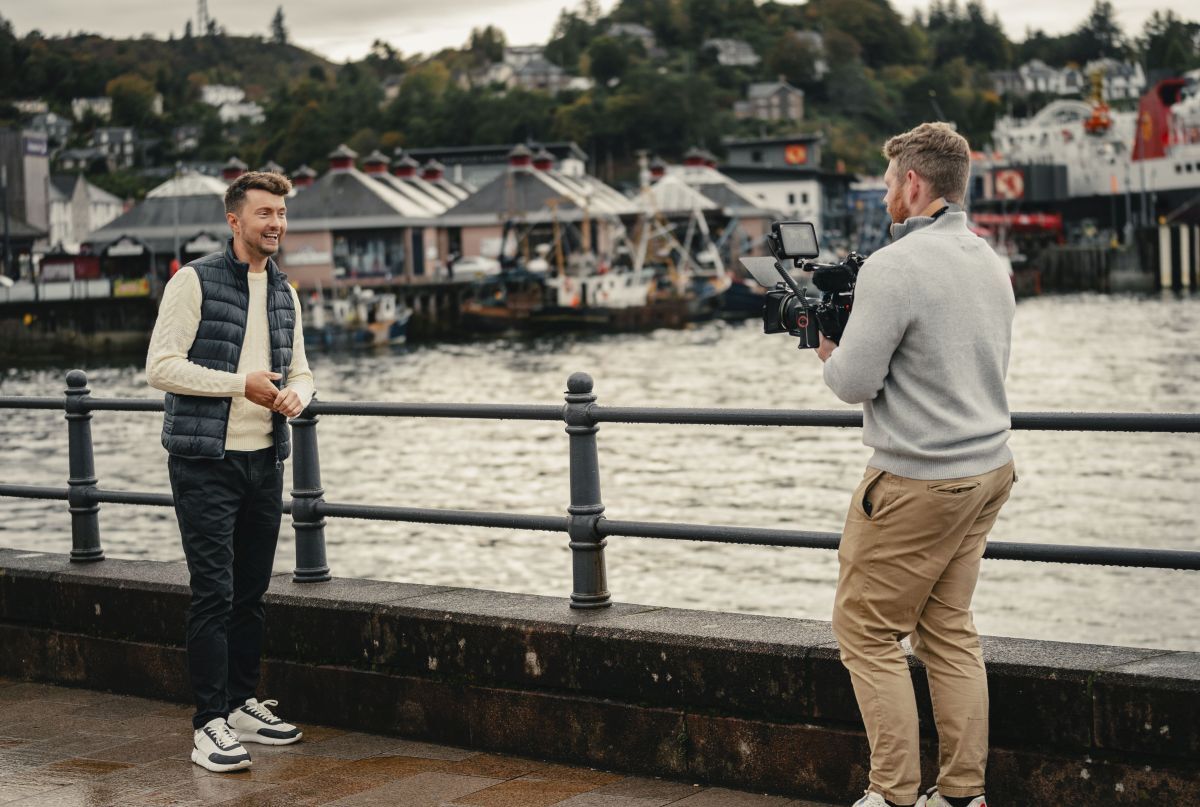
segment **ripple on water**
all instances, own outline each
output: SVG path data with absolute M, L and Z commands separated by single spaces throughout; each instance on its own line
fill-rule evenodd
M 637 335 L 554 337 L 415 346 L 385 354 L 312 356 L 322 399 L 561 404 L 567 377 L 580 369 L 593 375 L 600 404 L 844 409 L 822 384 L 818 359 L 789 339 L 763 336 L 756 324 L 709 323 L 689 329 Z M 603 498 L 610 518 L 840 531 L 849 497 L 869 456 L 858 429 L 602 424 L 598 435 Z M 567 440 L 561 423 L 329 417 L 320 420 L 322 474 L 329 501 L 562 514 L 569 498 Z M 1014 411 L 1200 411 L 1200 307 L 1195 299 L 1076 296 L 1027 299 L 1017 307 L 1008 393 Z M 1200 435 L 1017 432 L 1011 440 L 1021 478 L 993 533 L 994 540 L 1194 549 L 1200 545 L 1195 491 L 1200 490 Z M 985 562 L 973 609 L 979 630 L 990 634 L 1200 650 L 1200 624 L 1194 618 L 1196 573 Z M 835 552 L 614 537 L 607 549 L 609 588 L 619 601 L 828 619 L 837 575 Z M 566 596 L 571 589 L 571 561 L 564 535 L 335 519 L 326 528 L 334 574 Z M 101 412 L 92 421 L 101 486 L 165 492 L 169 490 L 158 434 L 161 415 Z M 66 431 L 61 412 L 8 412 L 0 421 L 0 480 L 62 486 L 66 475 Z M 104 505 L 100 516 L 108 555 L 181 560 L 177 530 L 170 510 Z M 0 500 L 0 545 L 66 552 L 71 528 L 63 502 Z M 105 397 L 153 395 L 135 364 L 86 365 L 93 394 Z M 59 395 L 67 367 L 57 366 L 0 373 L 0 395 Z M 292 568 L 294 553 L 285 528 L 276 565 L 280 572 Z M 1111 336 L 1110 322 L 1122 322 L 1119 340 Z

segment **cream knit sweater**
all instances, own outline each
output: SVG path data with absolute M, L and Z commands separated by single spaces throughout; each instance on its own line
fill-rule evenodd
M 200 323 L 202 296 L 199 278 L 191 267 L 184 266 L 166 285 L 151 339 L 146 366 L 147 381 L 153 388 L 178 394 L 232 399 L 225 446 L 228 451 L 251 451 L 271 447 L 273 443 L 271 411 L 245 398 L 246 376 L 254 371 L 271 369 L 269 335 L 266 310 L 267 272 L 248 272 L 249 302 L 246 330 L 237 370 L 234 374 L 202 367 L 187 359 Z M 295 390 L 303 405 L 309 404 L 314 391 L 313 378 L 304 350 L 299 299 L 292 289 L 296 318 L 292 358 L 286 387 Z

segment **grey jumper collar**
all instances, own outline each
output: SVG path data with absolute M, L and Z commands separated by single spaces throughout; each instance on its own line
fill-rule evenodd
M 933 224 L 942 214 L 964 213 L 962 206 L 955 203 L 948 203 L 944 209 L 933 216 L 916 216 L 910 217 L 903 222 L 892 224 L 890 230 L 893 242 L 898 240 L 905 235 Z

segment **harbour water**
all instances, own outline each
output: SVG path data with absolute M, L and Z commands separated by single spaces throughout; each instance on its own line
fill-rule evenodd
M 581 370 L 593 375 L 600 404 L 619 405 L 843 409 L 823 385 L 818 359 L 783 336 L 763 336 L 757 324 L 712 323 L 645 334 L 440 343 L 367 354 L 315 354 L 311 359 L 322 399 L 561 404 L 567 376 Z M 603 499 L 612 518 L 839 531 L 852 490 L 869 455 L 858 429 L 673 426 L 603 424 L 598 435 Z M 568 498 L 567 439 L 561 423 L 329 417 L 319 423 L 323 480 L 329 501 L 552 514 L 564 514 Z M 1195 412 L 1200 408 L 1200 305 L 1195 298 L 1082 295 L 1025 299 L 1018 305 L 1008 389 L 1013 411 L 1106 411 Z M 994 540 L 1181 549 L 1200 549 L 1200 435 L 1018 432 L 1011 439 L 1021 478 L 992 535 Z M 1196 573 L 985 561 L 975 600 L 975 624 L 986 634 L 1200 651 Z M 616 601 L 828 619 L 837 576 L 834 552 L 617 537 L 607 545 L 609 587 Z M 333 574 L 563 596 L 571 590 L 570 558 L 565 535 L 333 519 L 325 529 Z M 159 414 L 99 412 L 93 419 L 97 474 L 105 489 L 168 490 Z M 67 473 L 66 430 L 61 413 L 8 411 L 0 415 L 0 481 L 64 486 Z M 100 516 L 103 543 L 108 556 L 181 560 L 175 517 L 169 509 L 103 505 Z M 71 533 L 65 503 L 0 498 L 0 546 L 67 552 Z M 152 396 L 136 357 L 85 366 L 97 397 Z M 6 370 L 0 380 L 1 395 L 61 395 L 66 366 Z M 276 569 L 292 568 L 291 532 L 285 519 Z

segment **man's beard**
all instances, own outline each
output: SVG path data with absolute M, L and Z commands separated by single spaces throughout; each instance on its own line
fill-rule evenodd
M 282 235 L 281 233 L 277 235 L 276 239 L 272 241 L 268 240 L 265 233 L 259 235 L 255 240 L 251 241 L 247 239 L 243 239 L 243 243 L 256 257 L 263 258 L 271 257 L 278 253 Z
M 897 197 L 893 200 L 892 204 L 888 206 L 887 211 L 889 215 L 894 223 L 902 223 L 912 215 L 900 194 L 904 191 L 902 187 L 897 193 Z

